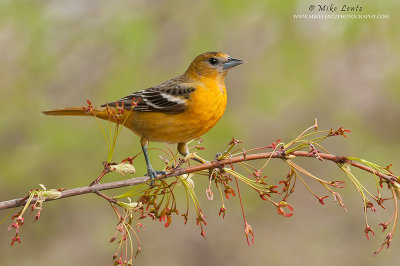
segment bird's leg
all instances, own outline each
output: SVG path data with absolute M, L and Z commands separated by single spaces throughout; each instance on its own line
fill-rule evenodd
M 159 174 L 165 174 L 165 172 L 163 171 L 155 171 L 151 165 L 148 156 L 147 149 L 148 141 L 146 138 L 142 137 L 140 143 L 141 141 L 141 145 L 145 159 L 147 167 L 147 171 L 148 175 L 150 178 L 151 184 L 149 185 L 153 186 L 154 182 L 154 179 L 156 179 L 158 173 Z
M 189 154 L 188 147 L 187 149 L 187 144 L 184 142 L 180 142 L 182 143 L 178 143 L 178 147 L 177 148 L 179 153 L 184 157 L 188 156 Z M 193 159 L 193 160 L 203 164 L 208 163 L 209 163 L 209 161 L 205 160 L 199 156 L 195 154 L 192 157 L 191 155 L 191 159 Z
M 185 157 L 190 154 L 189 153 L 187 146 L 188 145 L 184 142 L 180 142 L 182 143 L 178 143 L 178 147 L 177 148 L 179 153 L 184 157 Z M 202 158 L 194 154 L 191 158 L 192 159 L 202 164 L 205 164 L 210 162 Z M 212 174 L 213 168 L 209 168 L 209 178 L 211 178 Z

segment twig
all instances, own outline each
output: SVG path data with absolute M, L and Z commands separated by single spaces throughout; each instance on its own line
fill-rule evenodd
M 280 151 L 276 151 L 274 152 L 252 154 L 248 154 L 218 161 L 215 161 L 190 167 L 177 169 L 165 175 L 159 175 L 158 178 L 168 178 L 196 172 L 204 170 L 222 167 L 229 164 L 233 164 L 241 162 L 269 158 L 276 158 L 285 159 L 289 156 L 315 158 L 315 155 L 305 151 L 295 151 L 289 154 L 286 154 Z M 143 177 L 137 177 L 125 180 L 83 187 L 62 191 L 62 195 L 58 199 L 81 195 L 89 193 L 98 193 L 99 191 L 136 185 L 148 182 L 150 177 L 145 176 Z M 342 164 L 346 163 L 367 172 L 372 173 L 390 183 L 397 182 L 397 178 L 393 176 L 389 176 L 367 166 L 350 160 L 343 156 L 337 156 L 332 154 L 318 153 L 318 156 L 323 159 L 331 161 L 338 164 Z M 0 210 L 2 210 L 21 206 L 26 203 L 26 197 L 0 202 Z M 32 199 L 31 204 L 35 203 L 37 199 Z M 47 201 L 54 200 L 56 199 L 47 199 Z

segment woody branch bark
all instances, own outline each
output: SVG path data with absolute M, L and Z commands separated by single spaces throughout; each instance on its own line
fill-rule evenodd
M 199 171 L 222 167 L 225 165 L 233 164 L 241 162 L 248 161 L 270 158 L 288 159 L 288 157 L 291 159 L 295 157 L 304 157 L 315 158 L 315 154 L 304 151 L 296 151 L 287 154 L 279 151 L 274 152 L 260 153 L 234 157 L 227 159 L 207 163 L 190 167 L 177 169 L 167 174 L 168 175 L 159 176 L 159 178 L 167 178 L 197 172 Z M 136 177 L 125 180 L 112 182 L 77 188 L 62 191 L 61 197 L 57 198 L 58 199 L 81 195 L 91 193 L 96 193 L 99 191 L 119 188 L 141 184 L 149 181 L 149 177 L 145 176 L 143 177 Z M 398 182 L 397 178 L 382 173 L 362 164 L 350 160 L 346 157 L 323 153 L 318 153 L 318 157 L 339 164 L 348 164 L 375 175 L 383 179 L 389 183 L 393 183 Z M 0 210 L 12 208 L 21 206 L 25 204 L 27 197 L 23 198 L 19 198 L 6 201 L 0 202 Z M 35 199 L 32 199 L 31 204 L 35 203 Z M 57 199 L 47 199 L 48 201 Z

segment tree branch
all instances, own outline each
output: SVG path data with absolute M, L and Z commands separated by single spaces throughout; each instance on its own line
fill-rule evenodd
M 261 153 L 244 155 L 218 161 L 215 161 L 185 168 L 180 168 L 164 175 L 159 175 L 158 178 L 168 178 L 196 172 L 204 170 L 223 167 L 228 164 L 233 164 L 246 161 L 256 160 L 269 158 L 290 159 L 297 157 L 304 157 L 315 158 L 315 154 L 304 151 L 295 151 L 289 154 L 287 154 L 281 151 L 276 151 L 274 152 Z M 145 176 L 143 177 L 135 177 L 130 179 L 83 187 L 62 191 L 60 199 L 90 193 L 97 193 L 98 191 L 119 188 L 141 184 L 149 181 L 149 177 Z M 397 182 L 397 177 L 386 175 L 376 170 L 362 164 L 350 160 L 343 156 L 337 156 L 332 154 L 322 153 L 318 153 L 318 157 L 323 159 L 331 161 L 337 164 L 346 163 L 367 172 L 372 173 L 390 183 Z M 2 210 L 21 206 L 26 203 L 27 197 L 24 197 L 1 202 L 0 203 L 0 210 Z M 36 199 L 32 199 L 31 203 L 35 203 Z M 56 199 L 47 199 L 47 201 L 54 200 Z

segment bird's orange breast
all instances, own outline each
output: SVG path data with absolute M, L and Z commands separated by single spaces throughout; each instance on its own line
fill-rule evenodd
M 125 125 L 141 137 L 145 137 L 150 141 L 172 143 L 186 142 L 201 136 L 213 128 L 222 116 L 225 110 L 227 102 L 227 98 L 225 86 L 223 82 L 207 81 L 207 80 L 198 84 L 195 91 L 191 93 L 190 98 L 186 100 L 186 108 L 184 112 L 175 114 L 156 112 L 136 112 L 133 110 Z

